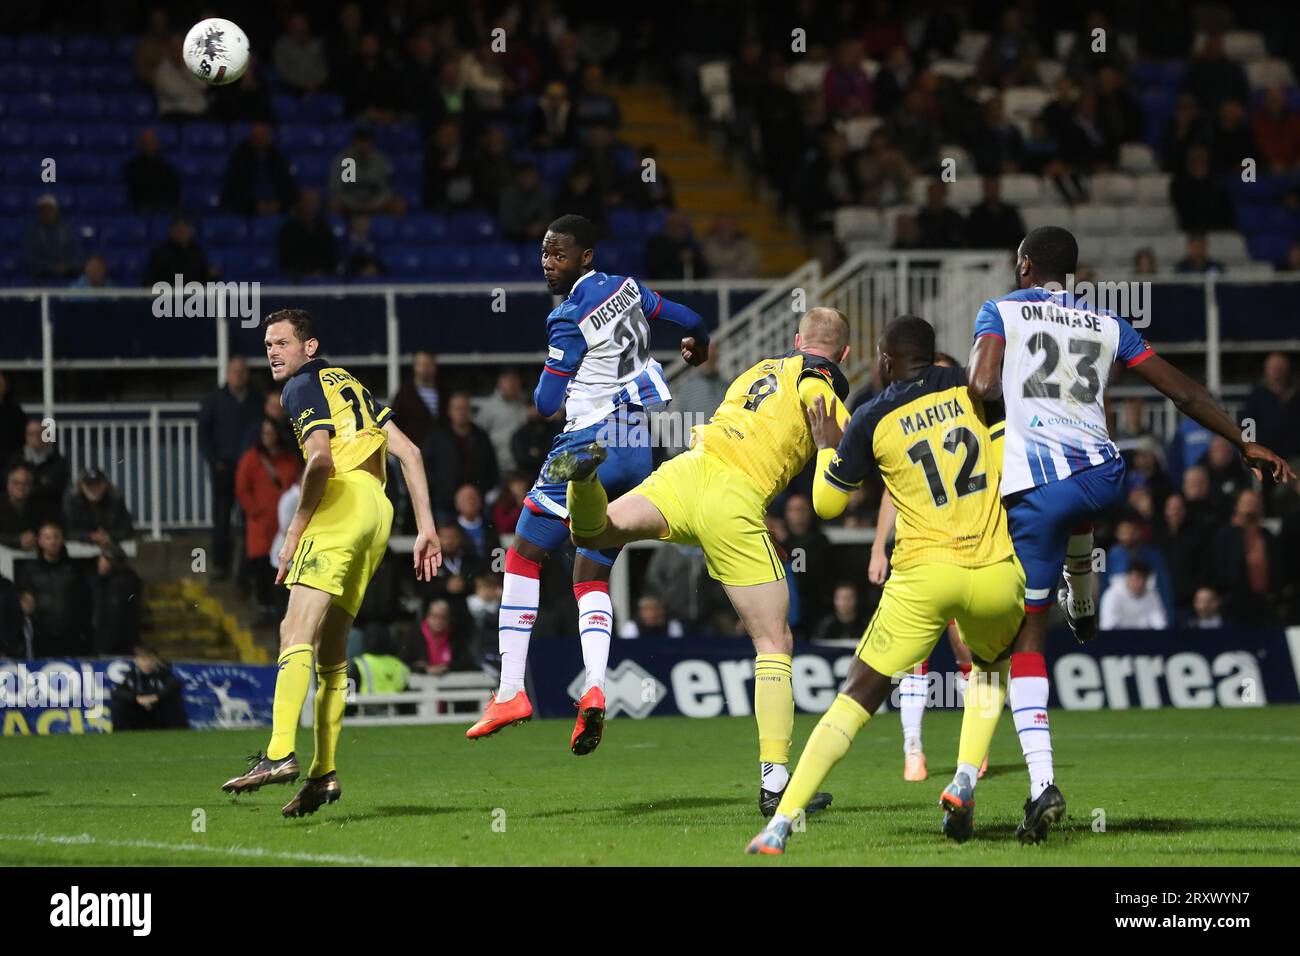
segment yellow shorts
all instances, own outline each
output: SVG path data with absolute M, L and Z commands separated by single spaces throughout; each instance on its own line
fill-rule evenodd
M 785 571 L 763 520 L 767 503 L 763 495 L 739 470 L 695 449 L 668 460 L 630 492 L 649 499 L 665 518 L 669 528 L 665 540 L 702 547 L 709 575 L 725 585 L 748 586 L 784 579 Z
M 386 550 L 394 511 L 381 483 L 371 474 L 359 468 L 330 477 L 323 496 L 302 536 L 285 578 L 285 586 L 300 584 L 335 595 L 333 602 L 355 618 L 363 599 L 366 589 Z
M 949 620 L 956 619 L 961 636 L 978 664 L 988 666 L 1008 651 L 1017 633 L 1023 616 L 1025 574 L 1018 560 L 1013 557 L 978 569 L 938 563 L 923 564 L 892 573 L 884 587 L 882 598 L 856 650 L 859 658 L 877 672 L 889 676 L 910 672 L 930 655 Z

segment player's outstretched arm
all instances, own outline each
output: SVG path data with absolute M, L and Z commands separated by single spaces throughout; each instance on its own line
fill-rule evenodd
M 698 366 L 707 359 L 710 341 L 702 317 L 689 307 L 666 298 L 640 284 L 644 306 L 647 308 L 646 317 L 651 320 L 666 319 L 693 334 L 682 338 L 680 345 L 682 357 L 689 365 Z
M 301 537 L 324 494 L 327 482 L 333 470 L 333 463 L 329 433 L 322 428 L 310 432 L 306 437 L 303 448 L 306 459 L 299 502 L 286 530 L 284 542 L 277 557 L 278 568 L 276 580 L 277 585 L 283 582 L 287 574 L 288 565 L 296 551 Z
M 973 346 L 967 371 L 968 389 L 973 396 L 982 400 L 996 400 L 1001 398 L 1002 394 L 1001 370 L 1005 351 L 1005 341 L 1000 335 L 986 334 L 978 336 Z
M 413 561 L 417 580 L 432 581 L 436 576 L 442 560 L 441 549 L 432 513 L 426 475 L 420 450 L 390 419 L 382 426 L 388 437 L 388 450 L 399 460 L 411 499 L 417 526 L 417 535 L 413 550 Z
M 1296 480 L 1296 474 L 1285 461 L 1265 446 L 1243 440 L 1240 428 L 1219 406 L 1208 390 L 1157 355 L 1153 355 L 1133 367 L 1141 377 L 1174 402 L 1179 411 L 1229 441 L 1244 457 L 1257 478 L 1263 479 L 1262 471 L 1267 471 L 1276 483 Z

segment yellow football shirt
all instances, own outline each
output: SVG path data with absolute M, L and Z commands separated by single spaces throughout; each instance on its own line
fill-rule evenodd
M 392 416 L 391 409 L 376 403 L 367 389 L 345 369 L 330 365 L 322 359 L 315 359 L 303 365 L 289 380 L 282 391 L 281 402 L 288 415 L 300 449 L 305 454 L 305 440 L 314 430 L 324 429 L 328 432 L 335 473 L 340 474 L 358 468 L 377 448 L 386 448 L 387 436 L 382 427 Z

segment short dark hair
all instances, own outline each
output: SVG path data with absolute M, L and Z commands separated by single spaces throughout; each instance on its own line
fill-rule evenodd
M 1029 257 L 1037 274 L 1044 278 L 1063 277 L 1076 271 L 1078 264 L 1078 242 L 1069 230 L 1056 226 L 1041 226 L 1030 231 L 1022 243 L 1023 254 Z
M 923 318 L 913 315 L 900 315 L 885 326 L 882 336 L 882 344 L 884 351 L 897 358 L 904 354 L 915 356 L 920 359 L 932 361 L 935 355 L 935 332 L 933 326 Z
M 285 308 L 268 313 L 264 318 L 262 325 L 263 330 L 278 322 L 288 322 L 293 326 L 297 338 L 304 342 L 310 339 L 318 337 L 315 329 L 314 322 L 310 314 L 306 310 L 295 308 Z
M 560 235 L 566 235 L 571 236 L 581 250 L 595 249 L 596 241 L 596 230 L 591 221 L 584 217 L 573 214 L 567 214 L 559 217 L 548 226 L 548 231 Z

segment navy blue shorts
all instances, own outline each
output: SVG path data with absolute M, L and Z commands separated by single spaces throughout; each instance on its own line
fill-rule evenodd
M 1109 510 L 1124 499 L 1125 464 L 1121 457 L 1103 464 L 1007 497 L 1004 501 L 1014 548 L 1026 574 L 1025 607 L 1027 613 L 1046 610 L 1054 600 L 1054 592 L 1062 572 L 1069 537 L 1076 527 Z
M 600 439 L 608 451 L 608 456 L 596 472 L 611 501 L 632 489 L 648 477 L 653 469 L 653 453 L 647 415 L 643 412 L 629 411 L 621 416 L 557 436 L 541 470 L 543 476 L 550 461 L 559 452 L 584 446 Z M 561 547 L 569 540 L 567 500 L 567 483 L 546 483 L 540 476 L 527 495 L 515 530 L 518 536 L 550 553 Z M 578 553 L 607 566 L 613 565 L 620 549 L 614 548 L 598 551 L 578 547 Z

